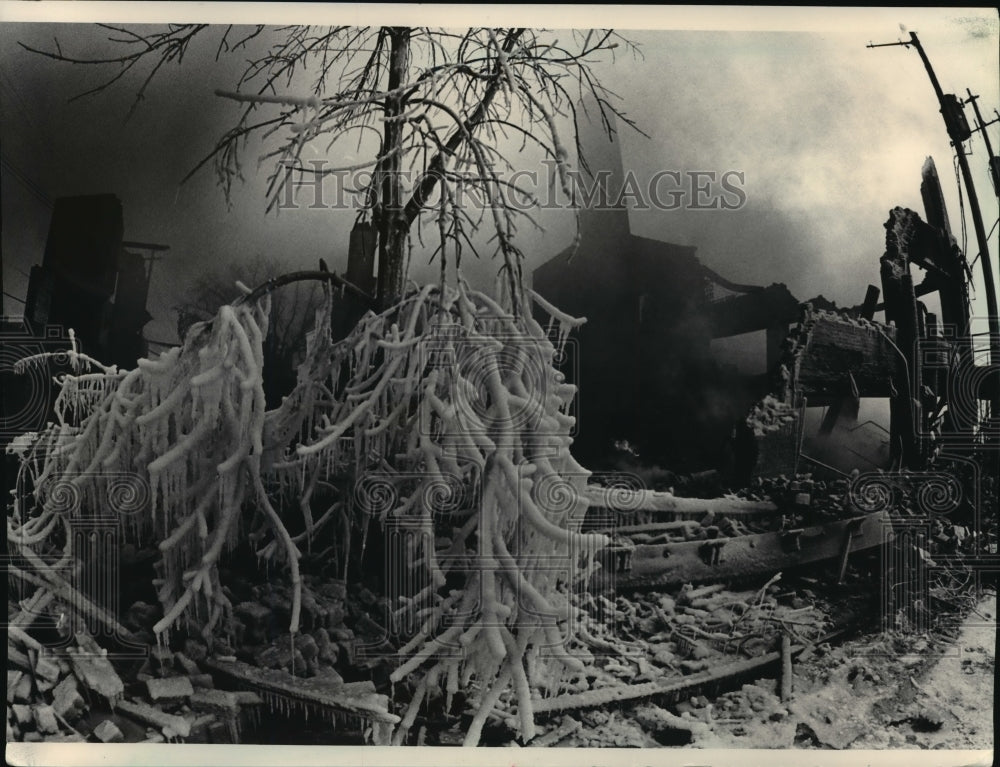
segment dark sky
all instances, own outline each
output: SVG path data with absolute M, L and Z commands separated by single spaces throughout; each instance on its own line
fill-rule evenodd
M 595 69 L 650 138 L 622 129 L 623 162 L 643 185 L 658 171 L 742 172 L 746 204 L 739 211 L 633 210 L 630 223 L 637 234 L 696 246 L 703 261 L 733 281 L 763 284 L 782 281 L 802 300 L 820 293 L 845 305 L 857 303 L 877 276 L 888 210 L 897 204 L 920 210 L 920 166 L 932 154 L 944 182 L 954 230 L 961 232 L 950 149 L 929 81 L 915 52 L 901 47 L 867 50 L 864 44 L 906 37 L 899 24 L 919 33 L 946 91 L 979 93 L 988 114 L 1000 104 L 997 15 L 987 10 L 901 9 L 804 15 L 664 17 L 658 24 L 690 29 L 627 32 L 641 47 L 643 58 L 621 55 Z M 214 36 L 191 48 L 181 66 L 165 67 L 130 121 L 124 120 L 139 77 L 127 78 L 105 93 L 68 104 L 67 99 L 115 71 L 51 62 L 23 51 L 16 41 L 50 49 L 56 36 L 67 53 L 102 56 L 115 49 L 93 25 L 0 22 L 0 54 L 4 291 L 23 297 L 31 264 L 41 262 L 51 200 L 66 195 L 114 192 L 123 200 L 126 238 L 168 244 L 172 249 L 154 270 L 148 338 L 174 340 L 172 308 L 209 265 L 267 254 L 294 268 L 314 268 L 321 256 L 336 270 L 344 269 L 352 212 L 302 209 L 264 215 L 263 171 L 256 173 L 252 146 L 245 177 L 228 208 L 209 167 L 182 186 L 179 181 L 210 148 L 239 108 L 212 93 L 234 87 L 243 63 L 239 55 L 214 62 Z M 531 268 L 558 252 L 572 240 L 573 215 L 565 209 L 539 212 L 544 235 L 524 227 L 518 237 Z M 989 227 L 998 215 L 979 143 L 973 161 Z M 466 274 L 481 285 L 488 283 L 498 264 L 466 261 Z M 416 245 L 411 275 L 419 280 L 435 274 Z M 525 151 L 517 161 L 544 174 L 537 155 Z M 19 312 L 20 304 L 5 298 L 5 313 Z M 261 6 L 262 21 L 273 19 L 273 10 Z M 970 224 L 968 252 L 976 255 Z

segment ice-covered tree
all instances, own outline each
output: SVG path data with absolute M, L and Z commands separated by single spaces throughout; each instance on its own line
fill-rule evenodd
M 317 282 L 295 282 L 287 288 L 273 291 L 268 322 L 270 330 L 263 342 L 263 364 L 264 386 L 268 407 L 276 406 L 295 384 L 295 368 L 305 354 L 306 334 L 312 329 L 316 311 L 322 303 L 322 293 Z M 281 276 L 288 271 L 279 259 L 258 254 L 250 258 L 215 264 L 201 272 L 183 294 L 183 298 L 174 308 L 178 315 L 177 331 L 180 338 L 184 337 L 189 327 L 196 322 L 209 320 L 225 305 L 237 299 L 241 294 L 238 283 L 257 286 Z
M 181 347 L 122 372 L 72 353 L 79 374 L 64 378 L 55 425 L 15 444 L 22 458 L 20 490 L 8 515 L 8 538 L 32 563 L 31 579 L 66 594 L 59 567 L 74 556 L 65 530 L 109 493 L 111 480 L 130 471 L 148 491 L 140 512 L 129 517 L 132 534 L 159 547 L 163 559 L 161 636 L 180 623 L 212 640 L 232 611 L 216 568 L 222 554 L 249 536 L 260 558 L 285 566 L 295 590 L 290 632 L 299 631 L 300 553 L 320 531 L 372 524 L 413 533 L 403 564 L 408 586 L 394 596 L 394 618 L 418 627 L 399 650 L 393 681 L 412 683 L 413 698 L 392 738 L 403 743 L 420 706 L 432 697 L 467 691 L 475 711 L 466 743 L 476 744 L 487 719 L 499 706 L 516 717 L 523 740 L 534 736 L 533 700 L 584 686 L 592 637 L 573 591 L 594 569 L 593 554 L 607 539 L 581 532 L 587 472 L 570 455 L 572 419 L 566 412 L 575 392 L 552 363 L 560 345 L 579 322 L 524 288 L 515 228 L 522 205 L 513 206 L 505 171 L 514 168 L 519 147 L 535 143 L 552 159 L 567 197 L 573 198 L 569 151 L 558 130 L 564 117 L 574 131 L 580 96 L 593 97 L 599 119 L 614 109 L 590 65 L 622 42 L 612 31 L 541 32 L 527 29 L 285 28 L 220 29 L 219 53 L 254 51 L 236 88 L 219 94 L 242 105 L 236 120 L 207 156 L 227 194 L 241 173 L 247 137 L 261 133 L 271 165 L 268 204 L 273 206 L 289 176 L 344 169 L 303 163 L 304 148 L 317 145 L 328 156 L 341 142 L 369 148 L 371 177 L 362 214 L 378 233 L 377 305 L 342 342 L 330 334 L 330 314 L 346 284 L 332 274 L 300 275 L 324 280 L 325 296 L 292 392 L 276 409 L 266 409 L 262 369 L 273 283 L 252 291 L 190 328 Z M 58 49 L 44 54 L 63 61 L 117 65 L 121 69 L 93 90 L 101 91 L 131 69 L 152 62 L 137 99 L 158 71 L 216 28 L 179 25 L 156 31 L 109 28 L 123 50 L 97 62 Z M 496 297 L 471 289 L 458 272 L 461 255 L 484 224 L 492 230 L 500 277 Z M 436 238 L 442 278 L 434 284 L 406 287 L 408 245 L 424 226 Z M 487 204 L 477 213 L 460 203 L 474 190 Z M 532 302 L 551 318 L 546 328 L 533 319 Z M 100 615 L 101 607 L 82 600 L 80 609 Z

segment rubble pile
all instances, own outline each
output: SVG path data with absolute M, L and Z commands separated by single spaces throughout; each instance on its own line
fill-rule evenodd
M 771 502 L 776 512 L 748 513 L 730 513 L 710 510 L 699 518 L 658 524 L 648 518 L 636 520 L 648 524 L 611 527 L 617 537 L 613 544 L 625 543 L 620 539 L 625 538 L 634 545 L 655 545 L 736 537 L 815 525 L 855 516 L 860 512 L 851 502 L 850 497 L 852 478 L 816 479 L 810 474 L 798 474 L 790 478 L 784 475 L 760 479 L 750 488 L 739 491 L 733 498 L 755 502 Z
M 277 580 L 253 584 L 234 576 L 227 595 L 236 605 L 225 621 L 225 634 L 209 647 L 197 632 L 174 631 L 170 640 L 155 641 L 151 627 L 163 616 L 161 607 L 137 600 L 125 613 L 121 621 L 130 633 L 127 652 L 110 652 L 91 636 L 79 631 L 70 643 L 56 647 L 43 645 L 24 629 L 11 627 L 8 640 L 8 740 L 42 741 L 238 743 L 260 725 L 263 709 L 287 713 L 300 708 L 339 727 L 349 715 L 355 720 L 394 723 L 400 719 L 390 713 L 388 697 L 377 693 L 373 681 L 344 682 L 367 675 L 395 651 L 387 643 L 385 631 L 368 612 L 379 615 L 388 605 L 369 590 L 358 586 L 349 596 L 343 583 L 306 576 L 303 583 L 302 631 L 293 637 L 285 630 L 292 599 L 291 584 Z M 11 618 L 18 613 L 18 605 L 8 604 Z M 232 689 L 217 689 L 217 681 Z
M 854 717 L 846 728 L 827 721 L 836 711 L 824 697 L 826 688 L 842 686 L 878 710 L 873 714 L 917 731 L 949 718 L 920 694 L 899 702 L 883 700 L 885 684 L 925 670 L 944 645 L 932 635 L 900 635 L 883 646 L 866 650 L 873 657 L 854 657 L 824 642 L 844 608 L 829 602 L 828 588 L 801 574 L 749 587 L 714 585 L 630 592 L 613 598 L 585 593 L 579 597 L 589 619 L 573 652 L 587 657 L 589 670 L 558 694 L 586 702 L 586 696 L 651 685 L 651 694 L 609 705 L 558 705 L 560 698 L 537 701 L 543 715 L 535 738 L 525 743 L 517 734 L 517 699 L 505 698 L 483 730 L 483 745 L 578 746 L 623 747 L 753 745 L 761 732 L 787 745 L 843 748 L 865 740 L 861 719 Z M 389 641 L 380 622 L 390 606 L 368 589 L 307 576 L 303 585 L 303 630 L 292 642 L 282 628 L 291 593 L 290 585 L 276 579 L 258 584 L 231 577 L 234 610 L 227 628 L 231 635 L 209 648 L 199 638 L 175 632 L 171 644 L 151 644 L 146 657 L 114 655 L 82 631 L 62 647 L 43 646 L 25 630 L 13 627 L 8 638 L 8 740 L 28 741 L 250 743 L 266 709 L 300 727 L 317 712 L 308 702 L 327 698 L 337 717 L 315 715 L 316 726 L 361 739 L 363 730 L 347 726 L 340 715 L 347 712 L 368 723 L 395 724 L 408 700 L 405 688 L 387 685 L 387 673 L 396 663 L 393 652 L 359 652 Z M 797 648 L 794 699 L 784 701 L 774 672 L 740 683 L 723 694 L 711 687 L 699 688 L 676 699 L 657 695 L 704 675 L 776 653 L 785 634 Z M 448 713 L 430 700 L 413 721 L 413 744 L 461 744 L 470 713 L 462 697 Z M 121 618 L 135 636 L 145 636 L 161 608 L 138 601 Z M 856 596 L 864 580 L 854 573 L 843 588 Z M 769 492 L 789 492 L 799 479 L 775 483 Z M 257 684 L 254 692 L 228 683 L 240 676 Z M 962 670 L 975 671 L 978 657 L 970 652 Z
M 57 656 L 45 653 L 43 646 L 16 627 L 10 627 L 8 635 L 7 704 L 7 741 L 37 742 L 41 741 L 58 742 L 85 741 L 85 736 L 73 726 L 87 710 L 88 706 L 81 694 L 82 683 L 95 684 L 94 662 L 88 670 L 83 659 L 78 660 L 82 674 L 77 678 L 68 652 Z M 114 695 L 120 694 L 123 689 L 116 675 L 107 680 L 109 684 L 101 685 L 99 678 L 95 685 Z M 103 727 L 100 734 L 113 735 L 109 728 Z
M 212 674 L 205 673 L 198 663 L 182 652 L 173 652 L 163 645 L 152 646 L 136 672 L 119 674 L 119 668 L 127 667 L 140 655 L 113 656 L 88 633 L 78 632 L 71 642 L 55 648 L 43 645 L 22 630 L 13 626 L 8 633 L 7 739 L 28 742 L 144 742 L 240 743 L 242 725 L 257 723 L 260 698 L 252 692 L 231 692 L 214 689 Z
M 770 432 L 776 432 L 780 429 L 794 423 L 798 411 L 793 406 L 777 398 L 771 394 L 767 394 L 761 401 L 754 405 L 746 419 L 746 424 L 758 438 Z
M 801 473 L 790 476 L 782 475 L 775 477 L 759 478 L 752 487 L 739 492 L 739 496 L 752 500 L 769 499 L 781 508 L 782 514 L 778 516 L 782 526 L 801 524 L 815 524 L 857 515 L 859 510 L 852 501 L 851 490 L 855 477 L 843 477 L 826 479 L 814 477 L 811 473 Z
M 629 596 L 619 595 L 613 602 L 602 596 L 591 597 L 590 608 L 602 616 L 611 633 L 631 644 L 630 652 L 606 658 L 604 669 L 609 675 L 594 680 L 595 687 L 624 682 L 630 683 L 656 679 L 666 674 L 682 675 L 691 674 L 738 657 L 757 657 L 775 649 L 784 630 L 798 641 L 810 641 L 821 635 L 829 624 L 829 617 L 809 599 L 816 596 L 807 590 L 809 597 L 782 588 L 778 577 L 758 589 L 735 592 L 718 583 L 693 589 L 689 584 L 669 592 L 636 592 Z
M 345 589 L 343 582 L 330 580 L 322 584 L 311 583 L 312 579 L 306 576 L 302 589 L 302 630 L 293 637 L 285 630 L 292 603 L 292 593 L 288 585 L 277 581 L 252 586 L 244 599 L 235 602 L 231 624 L 235 658 L 263 668 L 282 670 L 297 676 L 310 677 L 322 676 L 332 681 L 342 679 L 335 669 L 342 657 L 351 666 L 355 655 L 355 634 L 346 626 Z
M 992 638 L 995 597 L 986 597 L 964 622 L 954 616 L 958 643 L 935 632 L 870 634 L 837 646 L 825 641 L 811 642 L 796 656 L 790 695 L 784 698 L 781 682 L 770 674 L 737 684 L 730 691 L 695 693 L 670 702 L 653 699 L 568 711 L 547 721 L 536 745 L 605 747 L 693 746 L 707 748 L 954 748 L 970 742 L 989 748 L 991 713 L 988 707 L 971 716 L 964 712 L 977 709 L 971 688 L 983 687 L 980 699 L 992 699 Z M 769 587 L 778 602 L 790 604 L 810 591 L 808 578 L 795 584 L 794 596 Z M 866 585 L 860 577 L 841 597 L 854 600 Z M 840 613 L 823 603 L 824 613 Z
M 974 612 L 963 621 L 956 619 L 957 642 L 936 632 L 890 633 L 864 636 L 837 646 L 823 643 L 807 649 L 796 660 L 793 697 L 786 702 L 779 699 L 773 680 L 759 680 L 715 699 L 711 738 L 702 743 L 707 747 L 806 747 L 847 749 L 919 748 L 930 749 L 965 747 L 989 748 L 992 741 L 992 711 L 978 702 L 993 699 L 992 621 L 996 603 L 994 595 L 979 601 L 980 616 Z
M 227 591 L 236 606 L 226 622 L 226 634 L 209 647 L 197 632 L 174 631 L 171 643 L 155 640 L 152 628 L 162 617 L 162 607 L 141 601 L 134 602 L 122 617 L 122 625 L 131 633 L 127 652 L 110 652 L 84 631 L 58 646 L 43 645 L 26 630 L 13 625 L 8 632 L 8 740 L 31 742 L 42 741 L 240 743 L 248 730 L 259 726 L 264 704 L 276 709 L 281 701 L 246 689 L 216 690 L 217 662 L 242 660 L 256 668 L 286 672 L 289 679 L 306 676 L 334 692 L 342 688 L 357 697 L 358 691 L 345 683 L 337 667 L 354 676 L 376 662 L 359 656 L 357 645 L 379 648 L 385 640 L 381 629 L 365 610 L 382 607 L 368 589 L 358 589 L 359 597 L 348 600 L 343 583 L 306 576 L 303 591 L 303 630 L 292 640 L 285 628 L 291 608 L 292 590 L 288 583 L 276 581 L 254 585 L 235 577 Z M 7 605 L 10 618 L 26 613 L 15 604 Z M 387 702 L 374 700 L 375 713 L 387 707 Z M 372 695 L 366 696 L 366 705 L 373 707 Z

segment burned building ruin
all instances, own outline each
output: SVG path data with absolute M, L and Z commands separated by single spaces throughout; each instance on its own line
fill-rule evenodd
M 104 362 L 130 368 L 149 351 L 142 333 L 143 328 L 152 318 L 146 308 L 152 266 L 157 254 L 169 249 L 163 245 L 125 241 L 122 204 L 114 193 L 59 198 L 54 205 L 42 264 L 31 267 L 24 317 L 37 335 L 50 327 L 72 329 L 79 349 Z
M 580 248 L 569 247 L 534 270 L 533 287 L 542 297 L 573 315 L 588 318 L 576 334 L 573 359 L 564 372 L 578 386 L 576 452 L 581 461 L 596 468 L 606 466 L 616 442 L 626 441 L 636 448 L 643 463 L 686 473 L 715 469 L 735 472 L 734 431 L 743 421 L 749 407 L 771 389 L 771 375 L 790 325 L 799 318 L 800 303 L 783 284 L 755 286 L 732 283 L 699 261 L 695 247 L 663 242 L 632 234 L 625 206 L 611 204 L 580 210 Z M 608 187 L 617 189 L 623 177 L 621 157 L 616 143 L 591 128 L 589 160 L 592 168 L 612 168 Z M 737 365 L 720 342 L 728 339 L 758 352 L 751 366 Z

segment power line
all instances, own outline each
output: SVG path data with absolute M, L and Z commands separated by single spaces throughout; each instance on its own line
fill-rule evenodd
M 0 166 L 20 181 L 25 187 L 30 192 L 50 210 L 53 206 L 53 202 L 44 189 L 35 182 L 25 173 L 12 163 L 5 154 L 0 153 Z
M 972 135 L 963 112 L 964 105 L 955 94 L 945 94 L 916 32 L 909 32 L 910 42 L 889 43 L 878 46 L 871 44 L 867 47 L 883 47 L 898 45 L 908 48 L 912 45 L 920 57 L 927 73 L 936 96 L 948 135 L 951 140 L 964 184 L 969 208 L 973 222 L 985 286 L 987 309 L 987 319 L 991 335 L 989 345 L 991 362 L 996 365 L 1000 360 L 1000 321 L 995 284 L 987 237 L 974 181 L 963 144 Z M 990 395 L 991 413 L 1000 412 L 1000 387 Z
M 987 239 L 992 236 L 993 232 L 997 227 L 998 224 L 1000 224 L 1000 217 L 994 223 L 989 232 L 987 236 Z M 977 254 L 975 258 L 970 265 L 970 269 L 974 268 L 979 258 L 979 254 Z

